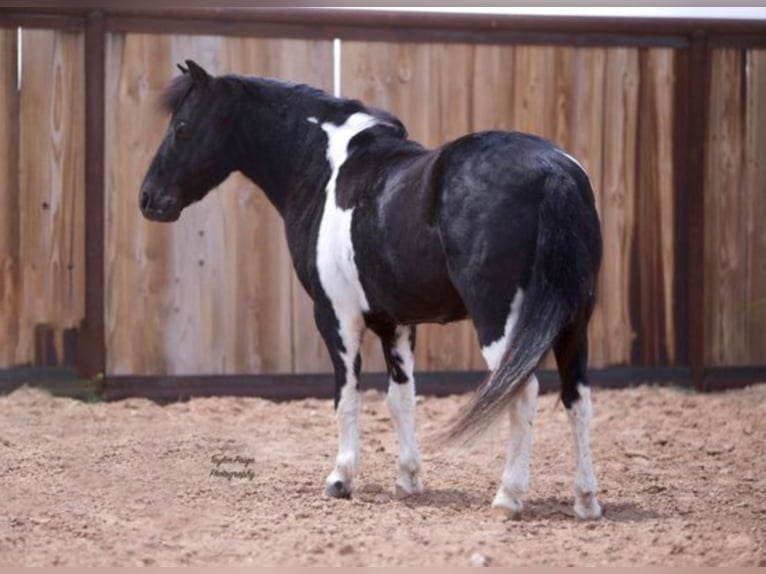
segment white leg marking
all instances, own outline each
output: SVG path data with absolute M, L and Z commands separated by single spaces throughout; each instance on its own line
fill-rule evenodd
M 595 519 L 601 517 L 601 508 L 596 498 L 598 485 L 593 468 L 589 442 L 589 427 L 592 416 L 591 392 L 589 387 L 579 384 L 578 389 L 580 397 L 567 412 L 572 430 L 574 442 L 574 452 L 576 465 L 574 487 L 575 485 L 575 498 L 574 511 L 579 519 Z
M 506 516 L 517 518 L 523 509 L 523 498 L 529 489 L 530 475 L 529 467 L 532 444 L 532 429 L 537 409 L 539 383 L 536 376 L 532 375 L 525 388 L 518 396 L 511 408 L 510 417 L 511 425 L 509 447 L 501 485 L 491 506 Z
M 317 267 L 320 283 L 332 306 L 339 323 L 339 334 L 346 351 L 341 355 L 346 371 L 346 380 L 338 403 L 337 418 L 339 444 L 335 470 L 327 477 L 328 493 L 339 481 L 350 494 L 353 477 L 358 471 L 359 453 L 358 418 L 361 403 L 354 371 L 354 361 L 359 350 L 361 335 L 364 329 L 362 313 L 370 308 L 359 278 L 351 232 L 353 208 L 343 210 L 336 203 L 336 185 L 339 172 L 348 157 L 348 144 L 355 135 L 376 124 L 376 119 L 366 114 L 358 113 L 351 116 L 340 126 L 329 123 L 321 123 L 321 128 L 326 132 L 328 141 L 327 158 L 331 168 L 331 176 L 326 188 L 326 199 L 319 230 L 317 245 Z M 309 122 L 315 122 L 317 118 L 308 118 Z
M 523 300 L 523 290 L 518 288 L 511 304 L 510 312 L 506 322 L 503 336 L 494 342 L 482 348 L 481 352 L 490 371 L 494 371 L 499 365 L 501 361 L 509 342 L 510 337 L 517 321 Z
M 416 398 L 414 380 L 414 359 L 410 344 L 410 327 L 397 327 L 394 352 L 402 361 L 402 370 L 408 380 L 404 383 L 397 383 L 392 378 L 389 382 L 389 387 L 386 402 L 391 413 L 397 433 L 399 445 L 399 476 L 396 482 L 396 491 L 400 497 L 422 492 L 421 464 L 422 460 L 417 444 L 415 425 Z
M 362 404 L 361 394 L 357 389 L 357 378 L 354 369 L 354 361 L 361 345 L 361 334 L 364 326 L 360 314 L 357 321 L 339 318 L 341 336 L 346 352 L 341 354 L 346 373 L 346 381 L 341 391 L 337 409 L 335 415 L 338 432 L 338 453 L 335 459 L 335 467 L 327 478 L 325 492 L 332 496 L 350 496 L 353 489 L 353 481 L 359 470 L 359 414 Z

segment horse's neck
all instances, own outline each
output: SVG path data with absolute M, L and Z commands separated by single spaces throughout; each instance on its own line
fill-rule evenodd
M 239 155 L 240 170 L 261 188 L 283 217 L 295 206 L 306 209 L 316 202 L 323 202 L 323 183 L 329 176 L 330 170 L 326 154 L 326 138 L 315 123 L 316 110 L 298 101 L 295 107 L 287 107 L 279 98 L 288 99 L 290 88 L 284 88 L 285 93 L 281 94 L 278 87 L 270 86 L 268 92 L 244 106 L 235 153 Z

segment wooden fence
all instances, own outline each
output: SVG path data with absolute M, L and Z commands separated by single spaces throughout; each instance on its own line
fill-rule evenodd
M 535 132 L 558 141 L 586 165 L 595 186 L 605 245 L 599 302 L 591 327 L 590 363 L 598 383 L 622 385 L 636 380 L 690 382 L 702 390 L 766 379 L 766 230 L 760 225 L 766 210 L 766 23 L 400 15 L 308 10 L 108 10 L 104 12 L 0 9 L 0 165 L 8 176 L 0 186 L 0 364 L 6 379 L 35 376 L 27 367 L 75 368 L 82 377 L 105 376 L 101 383 L 105 396 L 238 392 L 278 395 L 330 392 L 312 384 L 331 368 L 313 323 L 310 303 L 293 274 L 279 217 L 262 194 L 238 174 L 171 226 L 146 222 L 137 209 L 137 188 L 167 123 L 154 103 L 182 60 L 193 57 L 212 72 L 269 75 L 333 89 L 333 38 L 340 38 L 341 93 L 389 109 L 404 121 L 412 137 L 432 147 L 469 131 L 496 128 Z M 416 363 L 432 392 L 458 391 L 479 378 L 484 365 L 469 322 L 420 328 Z M 369 336 L 362 355 L 365 372 L 383 372 L 382 354 Z M 544 371 L 546 385 L 556 377 Z

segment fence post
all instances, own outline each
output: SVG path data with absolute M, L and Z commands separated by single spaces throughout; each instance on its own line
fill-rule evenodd
M 82 325 L 78 348 L 78 369 L 82 377 L 93 379 L 103 375 L 105 370 L 104 291 L 104 161 L 105 107 L 105 25 L 103 12 L 93 11 L 86 16 L 85 29 L 85 96 L 86 100 L 85 129 L 85 258 L 86 273 L 85 282 L 85 315 Z
M 689 117 L 687 137 L 689 174 L 686 205 L 688 222 L 687 233 L 688 256 L 687 261 L 687 323 L 689 347 L 688 354 L 691 381 L 695 388 L 700 391 L 704 389 L 705 347 L 705 313 L 704 272 L 705 256 L 704 239 L 705 159 L 708 120 L 709 66 L 710 62 L 706 32 L 702 30 L 696 30 L 691 35 L 689 59 Z

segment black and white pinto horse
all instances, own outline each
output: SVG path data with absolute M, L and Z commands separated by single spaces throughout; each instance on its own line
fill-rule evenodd
M 229 75 L 213 77 L 191 60 L 164 93 L 162 102 L 172 119 L 140 190 L 140 208 L 146 219 L 174 222 L 185 207 L 201 199 L 235 170 L 241 172 L 261 188 L 284 219 L 288 244 L 297 277 L 313 299 L 316 323 L 331 356 L 334 369 L 338 450 L 335 466 L 326 481 L 327 496 L 349 498 L 359 466 L 360 346 L 364 330 L 371 329 L 381 340 L 390 379 L 387 399 L 400 447 L 397 493 L 403 495 L 422 492 L 421 455 L 416 441 L 413 360 L 416 324 L 430 322 L 445 323 L 471 317 L 490 375 L 444 435 L 448 439 L 473 439 L 501 415 L 510 416 L 511 430 L 506 466 L 493 506 L 511 517 L 520 514 L 529 483 L 529 461 L 538 391 L 535 370 L 545 353 L 553 347 L 562 384 L 561 397 L 572 426 L 576 467 L 574 483 L 576 516 L 597 519 L 601 514 L 589 445 L 591 402 L 587 376 L 587 325 L 593 309 L 602 248 L 599 222 L 589 177 L 574 158 L 544 139 L 527 134 L 495 131 L 470 134 L 432 150 L 408 139 L 404 126 L 395 116 L 353 100 L 332 97 L 316 88 L 268 79 Z

